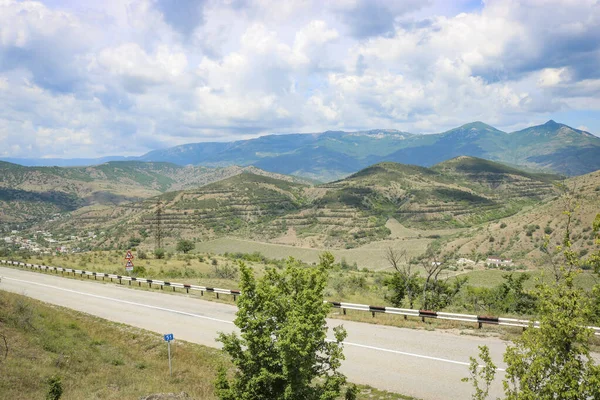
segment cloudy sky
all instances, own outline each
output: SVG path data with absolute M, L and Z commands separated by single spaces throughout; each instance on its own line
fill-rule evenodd
M 48 0 L 43 2 L 0 0 L 0 156 L 23 157 L 92 157 L 108 155 L 139 155 L 149 150 L 193 142 L 243 139 L 270 133 L 317 132 L 333 129 L 349 130 L 390 128 L 419 133 L 439 132 L 477 119 L 508 131 L 554 119 L 600 135 L 600 1 L 596 0 L 289 0 Z

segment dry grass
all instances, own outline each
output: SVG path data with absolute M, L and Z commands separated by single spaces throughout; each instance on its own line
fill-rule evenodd
M 17 295 L 0 292 L 0 329 L 7 338 L 9 349 L 8 358 L 0 363 L 0 397 L 8 399 L 28 399 L 43 398 L 47 389 L 47 379 L 52 376 L 60 376 L 64 390 L 63 399 L 136 399 L 143 395 L 161 392 L 186 392 L 195 398 L 204 399 L 214 398 L 212 382 L 219 365 L 227 365 L 227 361 L 218 350 L 179 341 L 172 347 L 174 371 L 173 378 L 169 377 L 166 345 L 160 335 L 139 329 L 106 321 L 89 315 L 51 306 Z

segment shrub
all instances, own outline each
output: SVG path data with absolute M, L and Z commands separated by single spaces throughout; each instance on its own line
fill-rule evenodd
M 178 250 L 176 251 L 182 252 L 186 254 L 191 251 L 195 248 L 195 244 L 192 241 L 188 240 L 180 240 L 177 245 L 176 249 Z
M 46 394 L 46 400 L 58 400 L 62 396 L 63 390 L 61 378 L 57 376 L 52 376 L 47 381 L 48 386 Z
M 223 266 L 219 268 L 216 264 L 215 267 L 215 277 L 221 279 L 236 279 L 238 274 L 238 268 L 227 263 Z
M 154 255 L 156 259 L 164 259 L 165 255 L 165 250 L 161 248 L 154 250 Z

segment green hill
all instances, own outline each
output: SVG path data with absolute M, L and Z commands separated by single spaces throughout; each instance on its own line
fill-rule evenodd
M 467 226 L 513 214 L 524 206 L 540 200 L 552 193 L 549 176 L 537 176 L 486 160 L 469 157 L 460 157 L 444 163 L 428 168 L 389 163 L 378 164 L 328 186 L 330 193 L 323 197 L 323 202 L 336 201 L 378 214 L 387 214 L 408 226 L 433 227 Z

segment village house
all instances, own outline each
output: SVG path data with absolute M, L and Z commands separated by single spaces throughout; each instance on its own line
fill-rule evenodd
M 513 264 L 513 263 L 512 259 L 505 259 L 501 257 L 497 256 L 489 256 L 486 260 L 486 265 L 491 266 L 491 265 L 500 266 L 509 266 Z

